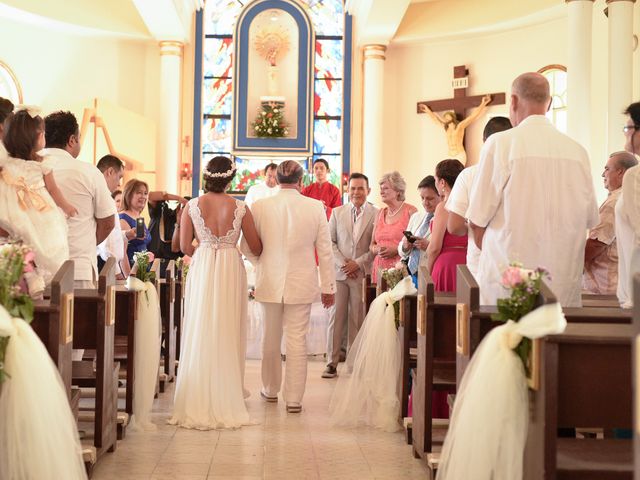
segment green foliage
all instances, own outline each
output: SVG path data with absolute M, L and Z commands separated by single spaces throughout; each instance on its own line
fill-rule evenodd
M 492 315 L 492 320 L 502 322 L 506 322 L 510 320 L 517 322 L 523 317 L 534 309 L 536 305 L 536 299 L 540 292 L 541 285 L 543 277 L 548 277 L 548 272 L 540 267 L 535 270 L 529 270 L 523 269 L 521 264 L 512 262 L 503 274 L 501 283 L 506 288 L 511 289 L 511 295 L 506 298 L 497 299 L 497 313 Z M 532 346 L 531 340 L 525 337 L 520 342 L 514 349 L 520 358 L 528 375 L 530 374 L 528 366 L 529 364 L 529 357 Z
M 408 275 L 408 271 L 403 263 L 401 262 L 392 268 L 382 270 L 382 277 L 385 281 L 387 285 L 387 291 L 392 290 L 404 277 Z M 400 306 L 398 302 L 393 303 L 394 315 L 396 330 L 399 326 L 399 320 Z
M 0 245 L 0 303 L 7 311 L 11 317 L 20 318 L 29 323 L 33 320 L 34 312 L 33 300 L 19 286 L 26 268 L 33 271 L 33 253 L 20 242 L 10 242 Z M 0 383 L 11 376 L 4 369 L 4 360 L 10 337 L 0 337 Z
M 289 132 L 286 124 L 284 120 L 283 109 L 276 104 L 263 104 L 255 120 L 252 124 L 256 136 L 263 138 L 277 138 L 286 137 Z

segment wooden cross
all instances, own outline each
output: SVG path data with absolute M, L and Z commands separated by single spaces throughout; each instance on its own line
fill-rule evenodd
M 468 78 L 469 71 L 465 65 L 453 67 L 454 75 L 453 83 L 454 91 L 454 98 L 438 100 L 417 102 L 417 112 L 420 113 L 420 105 L 425 105 L 434 112 L 454 111 L 459 122 L 465 117 L 466 110 L 479 106 L 484 95 L 467 96 Z M 505 93 L 491 93 L 491 99 L 490 106 L 501 105 L 505 104 Z M 465 148 L 467 146 L 465 137 Z

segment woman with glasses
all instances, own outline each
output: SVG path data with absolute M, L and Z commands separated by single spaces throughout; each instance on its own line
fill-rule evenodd
M 622 183 L 622 193 L 616 205 L 615 212 L 615 224 L 618 252 L 618 268 L 619 272 L 617 294 L 619 300 L 623 308 L 631 308 L 633 303 L 632 292 L 632 282 L 633 274 L 640 271 L 640 166 L 637 165 L 627 170 Z M 640 102 L 630 104 L 624 113 L 628 115 L 627 121 L 623 129 L 626 141 L 624 146 L 627 151 L 636 155 L 640 155 Z

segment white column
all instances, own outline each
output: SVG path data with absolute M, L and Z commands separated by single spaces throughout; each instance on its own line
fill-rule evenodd
M 386 46 L 376 44 L 363 46 L 364 60 L 363 99 L 363 139 L 362 158 L 363 173 L 368 176 L 372 192 L 370 198 L 373 203 L 380 204 L 378 181 L 384 172 L 383 161 L 383 140 L 384 136 L 383 129 L 384 125 L 383 106 L 384 82 L 384 66 Z
M 568 134 L 590 151 L 591 123 L 591 74 L 592 32 L 592 13 L 594 0 L 566 0 L 568 12 L 568 53 L 567 76 Z
M 622 113 L 633 100 L 632 95 L 633 70 L 632 59 L 633 37 L 633 9 L 635 0 L 607 0 L 608 12 L 609 40 L 608 100 L 608 126 L 607 153 L 611 153 L 617 150 L 622 150 L 624 146 L 624 136 L 621 130 L 626 118 Z
M 157 144 L 158 148 L 156 168 L 157 176 L 157 188 L 172 193 L 177 193 L 179 188 L 178 177 L 180 158 L 180 134 L 181 118 L 180 114 L 181 96 L 181 80 L 183 43 L 178 41 L 160 41 L 159 45 L 160 49 L 160 96 L 159 101 L 160 113 Z

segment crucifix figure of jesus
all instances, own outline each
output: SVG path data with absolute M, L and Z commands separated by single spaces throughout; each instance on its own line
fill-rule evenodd
M 483 114 L 486 110 L 488 104 L 498 105 L 505 103 L 505 93 L 499 93 L 466 97 L 468 71 L 464 65 L 454 67 L 454 99 L 418 102 L 418 113 L 425 113 L 435 122 L 444 127 L 447 138 L 449 158 L 457 159 L 466 165 L 465 132 L 466 127 Z M 478 106 L 468 117 L 464 117 L 466 110 Z M 441 117 L 436 112 L 446 111 Z

